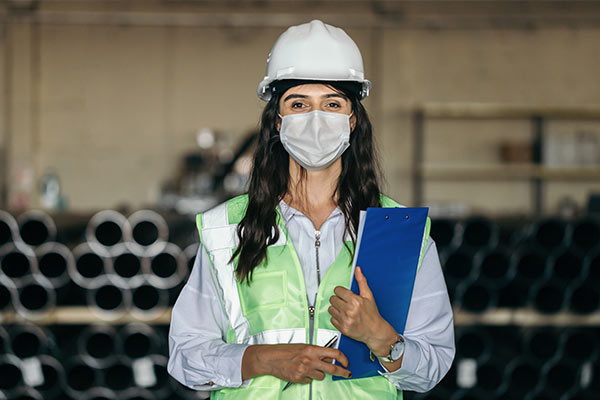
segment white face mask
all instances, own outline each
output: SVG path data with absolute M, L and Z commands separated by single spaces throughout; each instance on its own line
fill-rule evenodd
M 322 170 L 332 164 L 349 146 L 350 128 L 349 115 L 339 113 L 316 111 L 287 115 L 282 117 L 280 133 L 280 139 L 287 152 L 303 167 L 308 170 Z

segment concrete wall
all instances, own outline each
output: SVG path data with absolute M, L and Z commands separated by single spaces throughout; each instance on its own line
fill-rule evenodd
M 206 126 L 223 132 L 232 142 L 256 127 L 263 104 L 254 94 L 264 72 L 266 56 L 282 27 L 210 27 L 163 25 L 51 23 L 25 20 L 3 25 L 8 35 L 0 37 L 0 70 L 12 89 L 0 102 L 5 128 L 0 141 L 9 152 L 9 198 L 12 205 L 39 206 L 35 183 L 45 171 L 56 170 L 72 209 L 81 210 L 112 207 L 125 203 L 137 208 L 156 201 L 160 186 L 174 174 L 181 155 L 194 148 L 195 131 Z M 600 104 L 600 82 L 596 76 L 600 58 L 600 27 L 482 28 L 438 29 L 353 26 L 346 29 L 362 50 L 368 76 L 373 82 L 373 94 L 365 103 L 373 118 L 387 180 L 386 192 L 407 205 L 412 201 L 410 170 L 412 147 L 410 110 L 422 102 L 497 102 L 513 104 L 548 104 L 561 105 Z M 426 163 L 474 165 L 498 163 L 497 145 L 508 138 L 529 140 L 532 134 L 528 120 L 461 121 L 437 120 L 426 123 Z M 526 182 L 475 182 L 431 181 L 425 184 L 425 203 L 467 202 L 476 210 L 493 213 L 531 211 L 531 186 Z M 582 205 L 589 191 L 600 191 L 598 181 L 571 183 L 553 183 L 548 186 L 547 210 L 553 210 L 562 197 L 569 194 Z M 571 131 L 577 128 L 560 126 L 555 129 Z M 31 174 L 31 183 L 23 183 L 26 175 Z M 600 133 L 599 126 L 587 127 Z
M 414 30 L 389 30 L 385 32 L 382 68 L 382 99 L 384 155 L 387 171 L 392 171 L 391 191 L 398 198 L 410 199 L 402 188 L 410 188 L 409 161 L 411 155 L 410 118 L 398 111 L 426 102 L 485 102 L 524 105 L 548 104 L 555 105 L 600 104 L 600 81 L 594 78 L 600 55 L 600 29 L 547 28 L 542 29 Z M 490 120 L 440 120 L 426 121 L 425 164 L 448 165 L 487 165 L 499 162 L 498 145 L 504 141 L 526 141 L 532 138 L 530 120 Z M 531 209 L 532 197 L 531 183 L 524 181 L 436 181 L 425 183 L 425 198 L 427 203 L 465 202 L 482 211 L 502 213 L 518 213 Z M 596 181 L 547 182 L 545 211 L 554 211 L 561 199 L 568 195 L 583 205 L 591 191 L 600 191 L 600 184 Z M 549 133 L 572 133 L 583 127 L 600 135 L 600 127 L 587 121 L 567 127 L 556 123 L 547 125 Z
M 6 141 L 7 117 L 6 113 L 7 109 L 6 104 L 7 101 L 6 82 L 4 78 L 7 76 L 5 63 L 6 59 L 6 43 L 7 25 L 0 25 L 0 93 L 3 95 L 0 95 L 0 204 L 4 205 L 6 202 L 7 193 L 6 192 L 6 175 L 5 173 L 7 168 L 6 153 L 6 149 L 7 145 Z

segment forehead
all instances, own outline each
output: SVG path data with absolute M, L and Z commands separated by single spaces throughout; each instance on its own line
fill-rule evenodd
M 313 84 L 304 84 L 295 86 L 290 88 L 283 94 L 282 99 L 284 99 L 291 94 L 295 94 L 300 95 L 311 97 L 320 97 L 329 95 L 334 94 L 338 94 L 343 97 L 346 97 L 341 94 L 329 86 L 319 83 Z

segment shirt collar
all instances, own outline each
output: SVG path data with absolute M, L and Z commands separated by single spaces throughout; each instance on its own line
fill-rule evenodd
M 304 216 L 304 214 L 286 203 L 282 200 L 280 200 L 279 205 L 280 212 L 283 219 L 286 224 L 292 217 L 297 216 Z M 336 207 L 328 217 L 327 220 L 335 216 L 343 214 L 340 208 Z

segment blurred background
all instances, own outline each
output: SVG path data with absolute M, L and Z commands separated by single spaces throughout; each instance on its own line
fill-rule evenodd
M 366 78 L 373 82 L 371 94 L 364 102 L 372 120 L 386 180 L 385 193 L 407 206 L 428 206 L 433 220 L 432 236 L 436 240 L 455 313 L 457 356 L 452 369 L 437 388 L 425 395 L 406 392 L 405 399 L 600 399 L 600 62 L 600 2 L 549 0 L 479 1 L 305 0 L 0 0 L 0 328 L 0 399 L 135 399 L 199 398 L 200 394 L 186 390 L 166 375 L 167 337 L 170 309 L 187 277 L 198 245 L 193 215 L 244 191 L 262 103 L 255 94 L 272 44 L 286 27 L 316 19 L 344 28 L 362 50 Z

